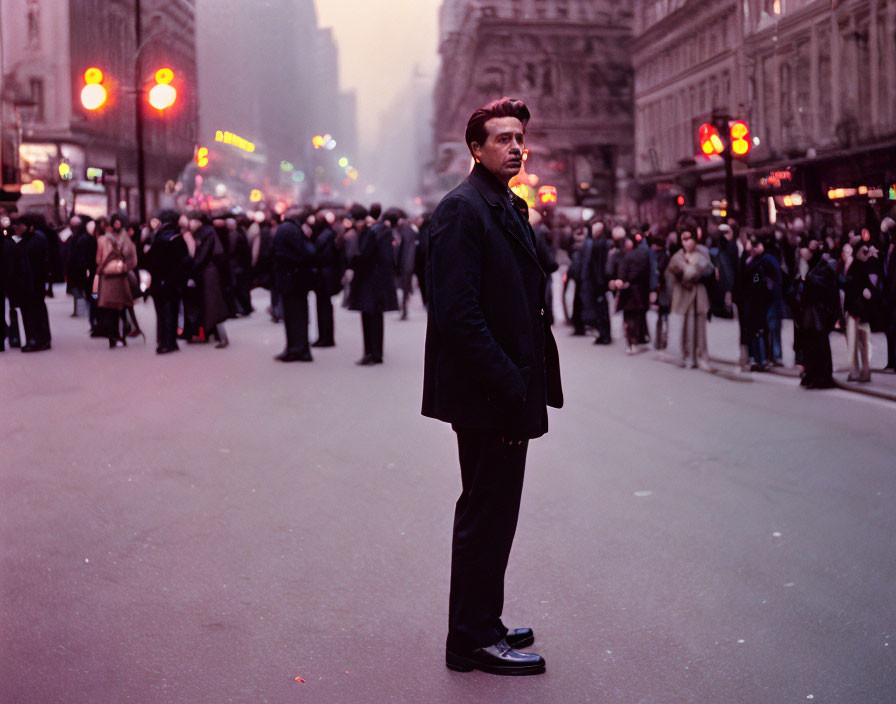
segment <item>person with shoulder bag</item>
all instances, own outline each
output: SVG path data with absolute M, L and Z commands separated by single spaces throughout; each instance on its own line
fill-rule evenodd
M 126 309 L 132 308 L 134 301 L 128 276 L 128 272 L 137 266 L 137 255 L 136 248 L 123 227 L 124 215 L 114 215 L 105 233 L 99 237 L 97 251 L 97 274 L 96 281 L 98 316 L 102 336 L 108 337 L 110 350 L 119 344 L 126 347 L 126 339 L 121 330 L 120 321 Z

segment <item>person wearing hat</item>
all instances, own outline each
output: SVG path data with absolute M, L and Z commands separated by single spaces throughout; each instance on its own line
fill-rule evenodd
M 387 211 L 382 220 L 360 224 L 358 216 L 364 208 L 353 206 L 351 217 L 358 228 L 357 247 L 349 262 L 353 275 L 349 291 L 348 309 L 360 312 L 364 345 L 364 356 L 356 363 L 361 366 L 383 364 L 384 324 L 384 313 L 399 310 L 399 306 L 396 288 L 395 247 L 393 231 L 399 220 L 397 212 L 393 210 Z M 372 208 L 372 213 L 379 210 Z
M 524 101 L 503 97 L 476 111 L 469 120 L 465 137 L 475 164 L 469 177 L 440 201 L 430 225 L 426 274 L 429 303 L 425 349 L 422 415 L 450 423 L 457 437 L 462 489 L 454 513 L 446 666 L 455 671 L 479 670 L 497 675 L 530 675 L 545 672 L 545 662 L 541 655 L 519 651 L 535 642 L 531 628 L 509 630 L 503 623 L 504 579 L 519 514 L 528 443 L 548 431 L 547 406 L 563 406 L 558 351 L 544 310 L 546 275 L 539 261 L 525 203 L 508 189 L 508 182 L 522 167 L 524 132 L 530 116 Z
M 296 208 L 286 211 L 284 221 L 277 227 L 273 242 L 273 254 L 275 285 L 281 297 L 286 338 L 286 347 L 275 359 L 282 362 L 313 362 L 310 350 L 308 331 L 309 323 L 308 294 L 313 286 L 315 249 L 310 240 L 311 228 L 305 223 L 308 213 Z
M 165 210 L 158 215 L 159 227 L 152 235 L 147 256 L 148 267 L 151 277 L 149 292 L 152 296 L 157 318 L 157 354 L 167 354 L 178 350 L 177 340 L 178 314 L 184 285 L 192 264 L 188 248 L 181 231 L 178 213 L 172 210 Z

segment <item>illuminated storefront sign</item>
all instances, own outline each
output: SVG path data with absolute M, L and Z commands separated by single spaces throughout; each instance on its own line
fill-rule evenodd
M 234 146 L 249 153 L 253 153 L 255 150 L 255 144 L 228 131 L 222 131 L 218 130 L 215 135 L 215 141 Z

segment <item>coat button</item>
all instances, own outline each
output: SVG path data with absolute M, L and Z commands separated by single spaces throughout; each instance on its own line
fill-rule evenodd
M 540 316 L 544 317 L 545 313 L 545 309 L 544 311 L 543 307 L 540 311 Z

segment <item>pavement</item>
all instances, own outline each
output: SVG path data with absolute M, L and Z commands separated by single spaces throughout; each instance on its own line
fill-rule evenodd
M 262 294 L 252 317 L 227 323 L 231 347 L 185 346 L 177 355 L 155 356 L 153 337 L 115 350 L 87 337 L 85 320 L 69 318 L 70 300 L 50 300 L 54 350 L 38 354 L 0 353 L 3 442 L 0 464 L 0 702 L 17 704 L 334 702 L 714 704 L 893 703 L 896 689 L 896 610 L 893 605 L 896 480 L 896 404 L 843 390 L 806 392 L 791 378 L 753 373 L 751 384 L 659 363 L 649 354 L 626 357 L 620 344 L 601 348 L 556 326 L 567 406 L 551 413 L 551 432 L 530 447 L 520 524 L 507 576 L 506 623 L 533 627 L 548 673 L 524 679 L 449 672 L 443 662 L 453 504 L 461 488 L 451 429 L 419 415 L 425 318 L 419 303 L 406 323 L 387 316 L 385 365 L 357 368 L 361 347 L 358 314 L 337 310 L 337 348 L 315 351 L 315 363 L 284 365 L 271 360 L 283 347 L 283 329 L 266 319 Z M 713 321 L 710 349 L 736 354 Z M 144 329 L 153 331 L 152 306 L 139 304 Z

